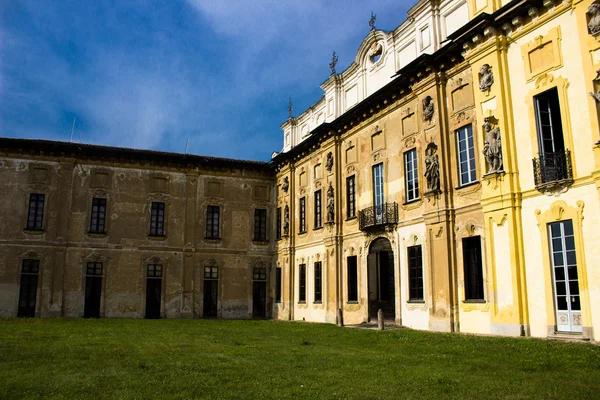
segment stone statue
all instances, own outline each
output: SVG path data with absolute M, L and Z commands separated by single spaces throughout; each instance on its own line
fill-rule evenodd
M 492 67 L 488 64 L 481 65 L 479 72 L 479 87 L 481 91 L 486 91 L 490 89 L 494 82 L 494 76 L 492 71 Z
M 374 31 L 376 29 L 375 26 L 376 19 L 376 15 L 372 12 L 371 15 L 369 22 L 370 31 Z
M 590 92 L 589 95 L 594 98 L 597 103 L 600 103 L 600 88 L 596 93 Z
M 423 113 L 425 122 L 426 121 L 431 121 L 432 118 L 434 113 L 434 105 L 432 100 L 433 100 L 431 96 L 428 96 L 424 98 L 422 103 L 423 107 Z
M 286 237 L 289 233 L 289 208 L 287 204 L 284 209 L 284 216 L 283 229 L 283 233 Z
M 293 118 L 293 102 L 290 96 L 288 107 L 288 112 L 289 118 Z
M 283 178 L 282 188 L 285 193 L 287 193 L 289 189 L 289 179 L 287 176 Z
M 483 128 L 486 133 L 484 143 L 483 153 L 486 159 L 487 167 L 487 174 L 502 172 L 503 170 L 503 166 L 501 142 L 501 137 L 499 128 L 492 129 L 489 117 L 485 118 Z
M 327 193 L 327 222 L 333 223 L 335 219 L 334 192 L 334 190 L 330 182 L 330 184 Z
M 586 13 L 588 17 L 588 25 L 587 23 L 588 30 L 591 35 L 596 35 L 600 33 L 600 4 L 597 2 L 593 2 L 588 8 Z
M 426 169 L 424 174 L 426 178 L 428 190 L 434 192 L 440 191 L 440 181 L 439 162 L 439 158 L 437 154 L 437 147 L 435 143 L 431 143 L 426 147 L 426 152 L 425 161 Z
M 327 158 L 325 166 L 328 172 L 331 172 L 334 164 L 333 156 L 332 152 L 330 152 L 327 154 Z
M 381 43 L 375 42 L 371 45 L 368 55 L 368 57 L 372 60 L 376 57 L 382 54 L 383 50 L 383 45 L 382 47 Z

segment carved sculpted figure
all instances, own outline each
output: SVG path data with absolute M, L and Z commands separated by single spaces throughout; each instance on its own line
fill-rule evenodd
M 283 178 L 282 188 L 285 193 L 287 193 L 289 189 L 289 179 L 287 176 Z
M 490 122 L 490 118 L 485 118 L 483 127 L 485 132 L 486 132 L 484 144 L 483 153 L 486 159 L 487 167 L 487 173 L 495 173 L 503 171 L 503 166 L 500 131 L 499 128 L 492 129 Z
M 426 169 L 424 174 L 426 178 L 427 182 L 427 186 L 429 191 L 437 192 L 440 191 L 440 183 L 439 162 L 439 158 L 436 153 L 437 147 L 434 143 L 430 143 L 426 149 L 426 154 L 425 161 Z
M 485 64 L 480 67 L 479 73 L 479 87 L 481 91 L 485 91 L 490 89 L 494 82 L 494 77 L 493 73 L 489 64 Z
M 591 35 L 596 35 L 600 33 L 600 4 L 597 2 L 593 2 L 588 8 L 586 13 L 588 17 L 588 25 L 587 23 L 588 30 Z
M 379 43 L 378 42 L 374 42 L 371 46 L 369 51 L 368 56 L 372 59 L 382 54 L 383 50 L 383 46 Z
M 431 96 L 428 96 L 423 99 L 422 105 L 423 103 L 423 113 L 425 121 L 431 121 L 432 118 L 434 113 L 434 105 L 432 100 L 433 100 Z
M 289 208 L 287 204 L 284 209 L 284 213 L 283 232 L 286 237 L 289 233 Z
M 327 193 L 327 221 L 333 223 L 335 218 L 334 195 L 334 190 L 331 184 L 330 182 L 330 184 Z
M 328 172 L 331 172 L 333 167 L 333 156 L 332 152 L 329 152 L 327 155 L 326 165 L 325 165 Z

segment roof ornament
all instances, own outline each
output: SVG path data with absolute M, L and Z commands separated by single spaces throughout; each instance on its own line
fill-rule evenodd
M 329 67 L 331 71 L 331 75 L 336 75 L 336 69 L 335 69 L 338 63 L 338 56 L 337 56 L 335 51 L 333 51 L 333 52 L 330 64 L 329 62 Z
M 374 31 L 376 28 L 375 29 L 376 15 L 372 12 L 371 11 L 371 16 L 369 21 L 370 31 Z
M 293 118 L 293 102 L 290 96 L 289 101 L 288 108 L 288 112 L 289 118 Z

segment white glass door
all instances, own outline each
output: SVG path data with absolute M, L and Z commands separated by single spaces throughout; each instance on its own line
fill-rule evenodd
M 373 177 L 374 199 L 374 206 L 375 224 L 383 224 L 384 203 L 383 168 L 383 164 L 381 163 L 373 166 Z
M 581 308 L 576 255 L 572 220 L 548 224 L 551 252 L 554 287 L 554 295 L 556 314 L 557 331 L 564 332 L 582 332 L 582 325 Z

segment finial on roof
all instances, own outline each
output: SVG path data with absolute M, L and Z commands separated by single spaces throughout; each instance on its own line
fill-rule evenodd
M 372 12 L 371 11 L 371 16 L 369 21 L 370 31 L 374 31 L 376 28 L 375 29 L 376 15 Z
M 335 75 L 336 73 L 336 69 L 335 69 L 338 62 L 338 56 L 337 56 L 335 51 L 333 51 L 333 52 L 330 64 L 329 62 L 329 67 L 331 71 L 331 75 Z
M 288 109 L 289 118 L 293 118 L 293 102 L 290 96 L 289 100 Z

